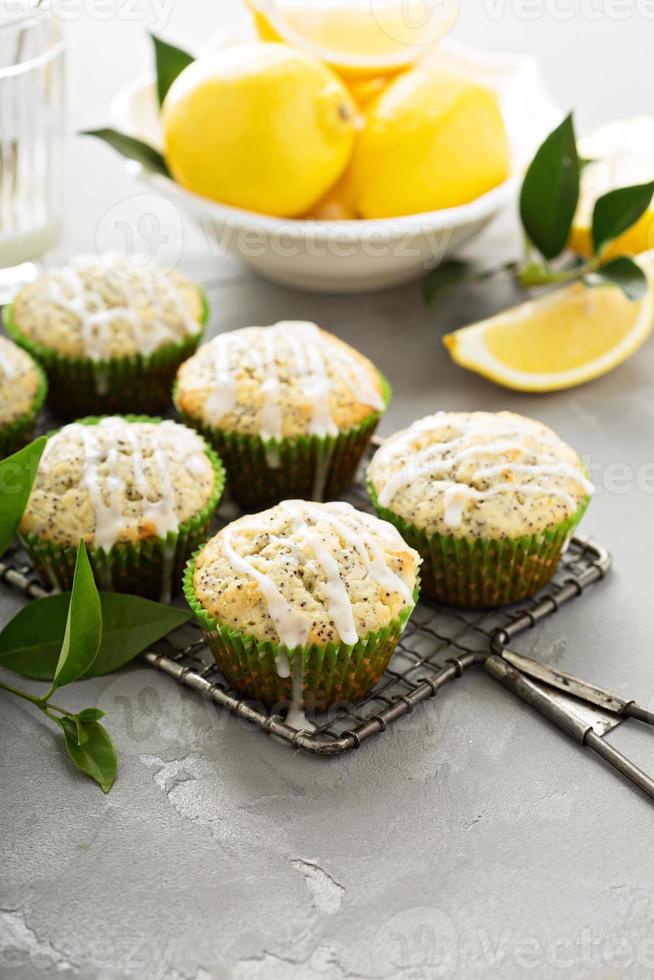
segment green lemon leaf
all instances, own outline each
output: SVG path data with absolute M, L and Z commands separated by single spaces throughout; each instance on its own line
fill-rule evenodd
M 78 727 L 74 720 L 66 717 L 54 719 L 63 730 L 69 757 L 80 770 L 98 783 L 105 794 L 109 792 L 116 778 L 117 766 L 117 758 L 113 743 L 108 733 L 103 726 L 96 722 L 82 723 L 84 738 L 82 745 L 78 741 Z
M 89 740 L 89 735 L 85 730 L 82 722 L 78 715 L 75 715 L 73 720 L 74 722 L 76 740 L 79 747 Z
M 592 238 L 595 252 L 598 256 L 606 245 L 634 225 L 650 205 L 654 191 L 654 182 L 620 188 L 609 192 L 597 199 L 594 208 L 592 222 Z
M 554 259 L 563 252 L 567 244 L 579 197 L 580 169 L 572 113 L 547 137 L 537 152 L 524 178 L 520 196 L 520 214 L 523 226 L 530 240 L 547 260 Z
M 43 436 L 0 462 L 0 555 L 4 552 L 10 543 L 21 519 L 28 501 L 41 457 L 47 441 L 47 437 Z
M 586 274 L 584 280 L 588 286 L 595 287 L 609 285 L 614 285 L 619 287 L 630 301 L 636 302 L 643 298 L 647 290 L 647 276 L 638 264 L 627 257 L 619 257 L 598 268 L 595 272 Z
M 98 655 L 84 676 L 100 676 L 120 668 L 161 638 L 188 621 L 193 615 L 189 612 L 136 596 L 101 591 L 102 639 Z M 0 633 L 0 665 L 23 676 L 43 680 L 51 680 L 55 672 L 63 640 L 70 601 L 70 593 L 62 593 L 36 600 L 22 608 Z
M 149 33 L 154 47 L 156 72 L 157 76 L 157 88 L 159 104 L 161 106 L 170 87 L 178 75 L 190 64 L 195 60 L 189 53 L 163 40 L 153 33 Z
M 105 713 L 99 709 L 94 707 L 90 707 L 82 710 L 76 716 L 79 721 L 83 723 L 96 722 L 105 717 Z
M 61 650 L 56 667 L 51 690 L 59 688 L 85 674 L 95 660 L 99 651 L 102 635 L 102 616 L 100 598 L 96 587 L 87 553 L 86 546 L 82 538 L 77 555 L 73 583 Z
M 94 130 L 80 130 L 80 135 L 92 136 L 101 139 L 122 155 L 139 163 L 146 169 L 163 175 L 167 177 L 172 177 L 163 156 L 157 149 L 142 141 L 112 128 L 101 128 Z

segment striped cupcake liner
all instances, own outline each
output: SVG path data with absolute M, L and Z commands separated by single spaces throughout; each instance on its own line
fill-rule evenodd
M 112 414 L 128 412 L 153 413 L 166 410 L 170 405 L 170 392 L 178 367 L 195 352 L 202 338 L 209 315 L 209 306 L 206 296 L 202 292 L 203 306 L 200 331 L 177 342 L 168 344 L 149 354 L 99 360 L 64 355 L 47 346 L 35 343 L 21 331 L 14 319 L 13 306 L 5 307 L 4 323 L 11 338 L 41 364 L 47 375 L 49 385 L 48 402 L 59 415 L 72 418 L 89 414 Z
M 196 595 L 193 580 L 197 557 L 197 552 L 186 566 L 183 582 L 184 595 L 199 623 L 208 645 L 222 674 L 233 688 L 249 698 L 280 709 L 287 707 L 294 699 L 294 684 L 301 689 L 302 703 L 305 708 L 322 710 L 338 702 L 351 702 L 367 694 L 380 679 L 398 643 L 418 599 L 419 587 L 415 590 L 412 604 L 385 627 L 360 638 L 356 644 L 333 643 L 322 645 L 299 646 L 293 649 L 267 641 L 261 641 L 235 628 L 221 623 L 207 612 Z M 280 661 L 289 665 L 280 677 Z
M 489 539 L 459 537 L 427 533 L 380 504 L 369 477 L 368 489 L 377 514 L 394 525 L 408 544 L 420 553 L 423 560 L 421 567 L 422 592 L 424 596 L 442 604 L 475 608 L 491 608 L 511 604 L 534 595 L 550 581 L 557 569 L 573 533 L 583 516 L 590 500 L 587 496 L 572 517 L 542 532 L 517 538 Z
M 181 410 L 174 387 L 173 400 L 182 421 L 200 432 L 217 451 L 226 467 L 228 492 L 244 511 L 257 511 L 274 505 L 285 499 L 332 500 L 341 496 L 354 481 L 358 468 L 381 418 L 381 412 L 372 413 L 359 424 L 332 437 L 306 436 L 266 441 L 259 437 L 225 431 L 211 426 Z M 392 394 L 389 382 L 382 376 L 384 404 L 388 406 Z
M 88 548 L 88 552 L 96 583 L 101 590 L 124 592 L 164 601 L 181 591 L 183 570 L 188 559 L 209 536 L 214 513 L 219 503 L 224 487 L 224 469 L 219 458 L 209 446 L 205 446 L 205 452 L 213 466 L 216 478 L 212 494 L 203 509 L 164 538 L 155 537 L 141 540 L 137 543 L 118 543 L 108 550 Z M 64 591 L 71 590 L 77 554 L 77 547 L 57 544 L 35 533 L 18 533 L 41 579 L 52 587 Z M 132 422 L 160 422 L 157 418 L 138 415 L 126 415 L 126 420 Z M 83 424 L 93 425 L 101 420 L 97 416 L 78 420 Z
M 0 427 L 0 460 L 14 453 L 26 445 L 33 439 L 37 418 L 43 406 L 48 390 L 47 379 L 40 365 L 35 362 L 35 366 L 39 378 L 34 399 L 30 410 L 7 424 Z

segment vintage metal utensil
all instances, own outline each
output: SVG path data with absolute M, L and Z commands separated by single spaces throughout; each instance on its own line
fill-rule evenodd
M 487 672 L 581 745 L 588 746 L 654 800 L 654 780 L 608 742 L 604 737 L 631 718 L 654 726 L 654 714 L 632 700 L 627 700 L 581 679 L 506 649 L 500 649 L 496 643 L 497 651 L 484 660 L 484 667 Z

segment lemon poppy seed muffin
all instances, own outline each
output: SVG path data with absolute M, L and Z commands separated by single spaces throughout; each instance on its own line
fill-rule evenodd
M 551 578 L 574 529 L 584 513 L 593 489 L 578 454 L 542 423 L 509 412 L 437 413 L 390 437 L 375 454 L 367 474 L 369 490 L 378 513 L 395 524 L 424 557 L 423 592 L 442 602 L 473 606 L 500 605 L 533 595 Z
M 284 321 L 268 327 L 253 326 L 216 336 L 180 367 L 173 397 L 184 421 L 200 430 L 209 438 L 225 462 L 230 490 L 243 507 L 251 510 L 287 498 L 332 499 L 340 495 L 349 484 L 390 397 L 389 385 L 370 361 L 354 349 L 315 324 L 301 321 Z
M 39 366 L 26 352 L 4 337 L 0 337 L 0 459 L 8 456 L 29 442 L 33 436 L 36 418 L 42 406 L 47 388 L 45 377 Z
M 53 408 L 65 414 L 124 411 L 155 411 L 168 405 L 170 386 L 178 365 L 196 349 L 202 335 L 207 313 L 205 296 L 200 289 L 178 271 L 162 271 L 153 263 L 112 253 L 101 256 L 80 256 L 61 268 L 54 269 L 19 292 L 7 316 L 7 327 L 12 337 L 42 363 L 50 380 L 50 395 Z
M 344 502 L 322 503 L 288 500 L 259 514 L 245 516 L 227 526 L 206 544 L 186 568 L 185 593 L 202 626 L 222 672 L 237 690 L 270 704 L 290 701 L 295 711 L 308 702 L 322 706 L 364 695 L 381 676 L 416 602 L 420 558 L 393 526 Z
M 68 425 L 50 436 L 41 460 L 28 504 L 20 525 L 20 533 L 43 579 L 66 590 L 71 587 L 77 550 L 81 537 L 86 543 L 99 587 L 164 598 L 181 586 L 181 572 L 188 557 L 205 536 L 222 490 L 223 476 L 220 461 L 197 433 L 175 422 L 132 416 L 85 419 Z

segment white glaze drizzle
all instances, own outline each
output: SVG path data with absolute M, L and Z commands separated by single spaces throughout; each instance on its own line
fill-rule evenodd
M 270 577 L 256 568 L 251 561 L 240 555 L 232 543 L 234 530 L 233 526 L 228 525 L 223 532 L 223 546 L 225 555 L 233 568 L 237 571 L 254 579 L 258 585 L 270 616 L 275 626 L 281 643 L 290 649 L 306 643 L 309 633 L 309 622 L 305 616 L 290 606 Z
M 126 483 L 118 471 L 119 464 L 118 439 L 125 439 L 132 449 L 130 457 L 134 484 L 142 498 L 142 513 L 138 519 L 152 524 L 158 537 L 166 539 L 169 533 L 176 533 L 179 525 L 175 507 L 175 490 L 170 472 L 167 453 L 162 441 L 164 436 L 183 437 L 191 453 L 190 459 L 199 459 L 199 439 L 170 420 L 151 426 L 153 445 L 151 463 L 156 469 L 160 488 L 155 500 L 150 500 L 154 489 L 145 473 L 145 461 L 135 424 L 118 417 L 109 417 L 92 426 L 72 422 L 49 440 L 43 458 L 44 464 L 60 440 L 78 435 L 83 451 L 81 486 L 88 491 L 95 516 L 94 547 L 107 551 L 118 541 L 127 523 L 122 509 L 125 499 Z M 103 448 L 99 433 L 107 434 L 107 448 Z M 101 466 L 106 474 L 101 476 Z
M 356 511 L 351 505 L 343 502 L 326 505 L 317 505 L 302 501 L 284 501 L 279 506 L 289 517 L 294 540 L 277 535 L 265 525 L 248 520 L 244 526 L 248 531 L 267 536 L 268 542 L 280 544 L 289 551 L 292 560 L 319 568 L 324 577 L 327 597 L 327 610 L 341 641 L 353 645 L 359 640 L 351 600 L 332 551 L 309 522 L 323 521 L 330 525 L 337 536 L 356 551 L 369 575 L 382 590 L 399 592 L 405 602 L 412 602 L 412 591 L 400 576 L 389 568 L 385 557 L 374 536 L 379 536 L 391 547 L 406 550 L 407 546 L 395 528 L 373 516 Z M 234 543 L 234 533 L 239 527 L 231 525 L 223 530 L 223 551 L 233 569 L 255 580 L 258 585 L 269 615 L 274 624 L 282 647 L 277 657 L 276 670 L 281 679 L 292 675 L 293 693 L 286 720 L 293 728 L 310 730 L 314 727 L 303 712 L 303 659 L 300 650 L 295 651 L 292 667 L 287 651 L 307 644 L 311 620 L 301 609 L 295 609 L 289 604 L 271 578 L 255 566 L 251 560 L 240 554 Z M 355 514 L 359 527 L 353 527 L 346 521 Z
M 341 350 L 333 344 L 328 345 L 323 342 L 323 346 L 327 359 L 335 363 L 337 367 L 346 372 L 349 380 L 349 386 L 359 401 L 370 406 L 378 411 L 383 411 L 385 407 L 383 396 L 373 383 L 367 371 L 363 369 L 362 365 L 346 351 Z
M 334 450 L 334 445 L 326 443 L 322 446 L 316 456 L 316 465 L 312 487 L 311 498 L 314 501 L 321 501 L 323 498 L 331 461 Z
M 295 660 L 293 665 L 292 686 L 292 699 L 287 712 L 286 720 L 286 724 L 299 731 L 303 730 L 309 732 L 315 731 L 315 725 L 308 719 L 304 709 L 303 687 L 304 675 L 304 667 L 302 655 L 299 652 L 295 654 Z
M 283 321 L 268 329 L 274 331 L 277 337 L 284 338 L 292 350 L 305 398 L 312 408 L 312 415 L 308 433 L 323 437 L 327 435 L 338 435 L 338 429 L 332 417 L 330 406 L 331 383 L 326 370 L 320 331 L 316 324 L 300 321 Z
M 341 577 L 338 565 L 333 555 L 325 545 L 318 534 L 313 531 L 306 518 L 312 516 L 311 508 L 300 505 L 296 501 L 282 502 L 280 507 L 290 515 L 292 528 L 313 553 L 324 575 L 327 595 L 328 611 L 342 642 L 354 645 L 358 638 L 352 605 L 345 585 Z
M 290 677 L 290 665 L 288 656 L 285 650 L 280 650 L 277 658 L 276 667 L 276 671 L 279 677 L 283 679 Z
M 232 334 L 222 334 L 209 344 L 212 356 L 213 367 L 215 374 L 215 383 L 205 403 L 205 411 L 210 422 L 216 424 L 233 410 L 237 402 L 237 384 L 235 375 L 230 369 L 229 363 L 232 343 Z
M 433 443 L 422 449 L 414 449 L 415 456 L 397 470 L 387 481 L 378 493 L 379 504 L 386 507 L 390 505 L 397 493 L 417 479 L 428 475 L 433 481 L 433 489 L 443 491 L 444 521 L 450 527 L 460 527 L 467 503 L 488 499 L 505 491 L 526 494 L 547 494 L 564 500 L 573 512 L 579 503 L 573 495 L 555 486 L 542 486 L 537 477 L 559 476 L 572 478 L 588 495 L 594 488 L 580 467 L 560 460 L 561 443 L 550 430 L 533 427 L 519 419 L 507 419 L 490 415 L 483 418 L 455 419 L 440 411 L 434 416 L 419 420 L 406 430 L 387 440 L 378 455 L 379 460 L 400 450 L 407 449 L 420 434 L 445 426 L 456 429 L 460 434 L 448 441 Z M 479 466 L 470 477 L 472 481 L 491 479 L 512 472 L 535 478 L 532 483 L 502 481 L 487 489 L 479 489 L 468 484 L 438 479 L 454 472 L 466 459 L 505 454 L 517 454 L 536 459 L 535 463 L 508 462 L 490 466 Z M 469 436 L 489 434 L 497 441 L 457 449 Z M 544 451 L 533 449 L 523 437 L 531 437 L 552 450 Z
M 260 433 L 262 439 L 279 441 L 282 436 L 282 414 L 280 400 L 280 383 L 277 369 L 275 343 L 276 337 L 274 330 L 265 332 L 264 339 L 264 356 L 262 360 L 262 366 L 264 378 L 261 388 L 264 399 L 261 416 Z
M 10 381 L 16 378 L 17 374 L 17 365 L 12 362 L 11 356 L 4 352 L 0 352 L 0 370 L 5 380 Z
M 288 514 L 296 541 L 278 536 L 263 524 L 246 521 L 244 527 L 284 546 L 302 562 L 315 562 L 325 578 L 328 611 L 342 643 L 356 644 L 358 637 L 352 605 L 345 583 L 341 577 L 337 560 L 311 524 L 323 521 L 331 526 L 337 536 L 356 551 L 368 574 L 382 590 L 398 592 L 406 602 L 412 601 L 412 591 L 402 578 L 389 568 L 382 550 L 374 539 L 379 534 L 390 546 L 406 552 L 407 547 L 396 529 L 372 515 L 363 514 L 344 502 L 322 505 L 290 500 L 281 502 L 279 508 Z M 240 554 L 234 543 L 234 533 L 240 529 L 238 524 L 229 526 L 223 532 L 224 555 L 235 570 L 254 579 L 258 584 L 269 614 L 275 626 L 281 644 L 289 649 L 306 644 L 311 620 L 302 610 L 293 609 L 269 576 L 259 570 L 251 560 Z M 356 514 L 357 528 L 347 521 Z
M 170 532 L 177 533 L 179 524 L 175 508 L 175 494 L 167 458 L 157 438 L 167 428 L 167 432 L 174 423 L 163 422 L 153 428 L 154 441 L 152 459 L 157 469 L 161 491 L 159 498 L 151 502 L 149 495 L 152 490 L 143 470 L 144 462 L 138 437 L 133 427 L 128 424 L 119 426 L 118 431 L 129 440 L 132 450 L 132 464 L 136 485 L 143 498 L 143 518 L 154 525 L 157 536 L 165 539 Z
M 138 342 L 140 351 L 146 354 L 151 353 L 164 344 L 179 339 L 174 331 L 164 322 L 160 295 L 153 282 L 146 277 L 133 279 L 125 274 L 130 267 L 122 256 L 111 253 L 101 258 L 89 256 L 79 257 L 48 279 L 48 299 L 55 305 L 71 314 L 79 323 L 84 352 L 93 362 L 108 358 L 112 324 L 119 320 L 127 323 L 131 329 L 132 335 Z M 175 306 L 187 334 L 196 335 L 202 326 L 190 313 L 181 290 L 161 275 L 157 284 Z M 102 296 L 85 284 L 82 273 L 86 271 L 97 271 L 101 276 L 111 275 L 112 288 L 121 290 L 121 305 L 106 308 Z M 153 315 L 151 321 L 144 322 L 130 303 L 132 294 L 138 288 L 146 293 L 152 307 Z M 156 270 L 151 266 L 153 276 Z
M 324 336 L 316 324 L 303 321 L 282 321 L 265 328 L 252 328 L 219 335 L 207 345 L 211 349 L 212 391 L 204 405 L 209 422 L 217 424 L 236 407 L 238 396 L 238 374 L 248 358 L 262 377 L 261 390 L 264 396 L 259 432 L 262 439 L 279 442 L 283 435 L 283 382 L 280 378 L 277 361 L 282 343 L 289 347 L 304 397 L 312 409 L 307 433 L 321 437 L 336 436 L 339 431 L 332 414 L 330 404 L 332 384 L 328 367 L 344 379 L 357 400 L 377 411 L 384 410 L 384 400 L 365 367 L 353 356 L 338 348 Z M 262 355 L 256 338 L 245 332 L 263 330 Z
M 194 453 L 185 458 L 185 466 L 188 473 L 192 476 L 202 476 L 208 471 L 208 458 L 200 453 Z
M 375 539 L 376 535 L 384 538 L 389 546 L 401 550 L 407 547 L 399 533 L 393 526 L 381 521 L 372 515 L 356 511 L 348 502 L 332 502 L 328 508 L 317 508 L 305 505 L 309 514 L 316 520 L 323 520 L 332 525 L 336 533 L 351 547 L 355 550 L 363 563 L 367 573 L 383 591 L 397 591 L 407 603 L 412 601 L 412 591 L 402 578 L 388 567 L 384 554 Z M 361 527 L 355 531 L 349 524 L 337 517 L 340 511 L 345 518 L 355 512 Z M 287 506 L 289 502 L 285 502 L 280 506 Z

